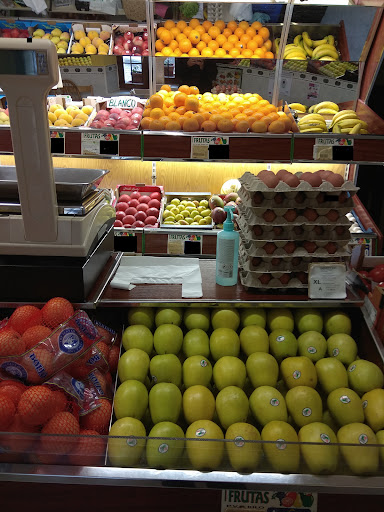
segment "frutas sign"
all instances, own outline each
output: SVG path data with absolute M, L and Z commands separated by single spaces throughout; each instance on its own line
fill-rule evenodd
M 240 512 L 245 511 L 266 512 L 317 512 L 317 494 L 311 493 L 298 493 L 294 491 L 277 491 L 235 490 L 230 490 L 222 491 L 222 501 L 221 512 Z

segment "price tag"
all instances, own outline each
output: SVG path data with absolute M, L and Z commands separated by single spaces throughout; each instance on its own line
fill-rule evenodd
M 309 265 L 309 275 L 308 279 L 309 287 L 309 298 L 314 299 L 342 299 L 346 298 L 346 267 L 344 263 L 338 263 L 332 262 L 330 263 L 313 263 Z
M 119 134 L 105 133 L 82 133 L 82 155 L 119 155 Z
M 222 491 L 221 512 L 280 512 L 317 512 L 317 493 L 300 492 L 290 491 L 271 491 L 249 490 L 239 490 L 231 489 Z
M 169 234 L 168 237 L 167 250 L 168 254 L 172 255 L 195 254 L 201 254 L 202 242 L 203 237 L 201 235 L 189 234 L 182 235 L 178 234 Z
M 313 148 L 313 160 L 333 160 L 346 161 L 353 160 L 353 153 L 354 139 L 344 138 L 315 138 L 315 144 Z
M 51 146 L 51 153 L 54 154 L 64 154 L 65 152 L 65 133 L 63 132 L 56 131 L 50 130 Z
M 119 97 L 113 97 L 108 99 L 107 104 L 107 108 L 113 108 L 115 107 L 123 109 L 132 109 L 136 107 L 139 102 L 143 102 L 139 98 L 130 96 L 121 96 Z
M 214 159 L 229 159 L 229 137 L 224 137 L 208 136 L 204 137 L 196 136 L 191 137 L 191 159 L 203 160 Z

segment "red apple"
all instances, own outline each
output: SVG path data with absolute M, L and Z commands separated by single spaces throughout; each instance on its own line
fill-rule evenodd
M 115 113 L 110 113 L 109 118 L 110 119 L 116 120 L 116 122 L 119 118 L 119 114 Z
M 143 33 L 142 37 L 144 41 L 148 41 L 149 36 L 148 33 L 149 32 L 143 32 Z
M 138 191 L 134 191 L 133 193 L 132 191 L 130 198 L 131 196 L 131 200 L 136 199 L 138 200 L 141 196 L 141 193 Z
M 132 32 L 130 31 L 128 31 L 124 33 L 123 38 L 125 41 L 128 40 L 132 40 L 134 36 Z
M 135 216 L 136 221 L 140 221 L 144 222 L 147 216 L 145 212 L 141 211 L 139 211 L 135 214 L 134 218 Z
M 129 203 L 130 199 L 130 196 L 127 194 L 122 194 L 119 198 L 119 202 L 125 202 Z
M 134 216 L 132 215 L 126 215 L 123 219 L 122 221 L 124 225 L 126 224 L 130 224 L 132 225 L 136 220 Z
M 142 50 L 141 46 L 133 46 L 132 50 L 130 51 L 132 51 L 132 55 L 141 55 L 142 51 Z
M 148 208 L 149 210 L 148 204 L 144 203 L 140 203 L 137 207 L 137 211 L 140 211 L 147 212 Z
M 121 211 L 121 210 L 116 212 L 116 219 L 121 221 L 125 216 L 125 211 Z
M 107 127 L 111 127 L 113 128 L 115 126 L 116 122 L 114 119 L 108 119 L 104 122 L 104 126 Z
M 130 215 L 135 216 L 137 212 L 136 208 L 135 208 L 131 206 L 129 206 L 125 211 L 125 215 Z
M 148 217 L 149 216 L 153 216 L 157 218 L 158 218 L 159 214 L 159 210 L 155 208 L 150 208 L 146 211 Z
M 152 199 L 148 202 L 148 206 L 151 208 L 154 208 L 159 209 L 160 207 L 160 201 L 156 199 Z
M 114 227 L 123 227 L 123 222 L 120 220 L 115 220 L 114 225 Z
M 145 220 L 145 224 L 148 225 L 155 225 L 157 222 L 157 217 L 151 216 L 147 216 L 147 218 Z
M 143 41 L 144 41 L 142 36 L 135 36 L 133 39 L 133 44 L 136 46 L 141 47 L 143 45 Z
M 129 201 L 129 206 L 131 207 L 138 208 L 136 207 L 140 204 L 138 200 L 134 198 Z
M 152 194 L 151 192 L 150 198 L 153 199 L 157 199 L 159 202 L 161 199 L 161 193 L 159 192 L 153 192 Z
M 128 204 L 125 202 L 121 202 L 117 203 L 116 207 L 116 211 L 124 211 L 128 208 Z
M 149 204 L 149 203 L 151 200 L 150 196 L 149 196 L 144 195 L 140 197 L 139 200 L 140 203 L 144 203 Z
M 117 45 L 115 45 L 113 49 L 113 53 L 116 55 L 123 55 L 124 51 L 124 50 L 123 46 Z
M 134 222 L 132 226 L 135 227 L 145 227 L 145 223 L 142 221 L 138 220 Z
M 145 52 L 143 51 L 148 50 L 148 43 L 147 41 L 143 41 L 142 48 L 142 52 Z
M 125 40 L 124 40 L 123 36 L 116 36 L 114 41 L 116 46 L 117 45 L 121 46 L 123 45 Z

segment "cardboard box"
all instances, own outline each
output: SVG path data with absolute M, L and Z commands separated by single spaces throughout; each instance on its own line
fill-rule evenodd
M 191 201 L 197 201 L 206 200 L 208 201 L 212 194 L 208 192 L 195 193 L 177 192 L 170 192 L 166 194 L 165 200 L 164 211 L 167 205 L 171 203 L 172 200 L 178 198 L 181 202 L 182 200 Z M 214 225 L 213 220 L 211 220 L 211 223 L 206 225 L 190 225 L 168 224 L 164 224 L 164 220 L 162 216 L 161 227 L 168 229 L 180 229 L 180 228 L 188 230 L 189 229 L 202 229 L 206 230 L 208 229 L 212 229 Z M 209 209 L 209 206 L 206 207 Z
M 108 55 L 112 55 L 112 25 L 106 25 L 98 23 L 88 23 L 80 24 L 76 23 L 72 25 L 71 29 L 72 31 L 71 38 L 69 44 L 67 53 L 70 55 L 72 46 L 76 41 L 74 35 L 75 31 L 79 30 L 84 31 L 87 35 L 91 31 L 96 31 L 99 35 L 101 31 L 105 31 L 110 33 L 110 39 L 104 42 L 109 45 L 109 50 Z
M 138 192 L 142 195 L 150 196 L 152 193 L 157 192 L 161 194 L 160 206 L 159 211 L 158 222 L 154 225 L 146 225 L 145 228 L 135 228 L 133 227 L 128 229 L 124 228 L 114 228 L 116 229 L 126 231 L 148 229 L 158 228 L 161 220 L 164 204 L 164 190 L 162 186 L 148 185 L 118 185 L 116 192 L 116 198 L 113 204 L 114 208 L 119 201 L 119 197 L 125 194 L 130 195 L 134 192 Z

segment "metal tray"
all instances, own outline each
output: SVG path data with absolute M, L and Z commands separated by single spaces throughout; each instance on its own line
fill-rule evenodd
M 75 168 L 54 168 L 55 182 L 58 201 L 80 201 L 97 188 L 97 181 L 103 178 L 109 172 L 108 170 Z M 0 166 L 0 199 L 19 199 L 16 169 L 14 166 Z

